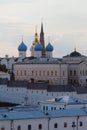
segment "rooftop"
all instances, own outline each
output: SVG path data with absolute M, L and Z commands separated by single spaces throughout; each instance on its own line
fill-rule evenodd
M 58 117 L 56 118 L 61 117 L 71 117 L 76 116 L 74 117 L 81 116 L 87 116 L 87 108 L 70 108 L 62 110 L 58 110 L 52 111 L 51 110 L 45 111 L 40 110 L 34 107 L 24 106 L 20 106 L 18 107 L 10 107 L 0 108 L 0 120 L 13 120 L 17 119 L 15 120 L 22 119 L 31 119 L 46 118 L 53 118 Z
M 60 96 L 49 100 L 43 101 L 40 102 L 42 103 L 46 103 L 53 104 L 57 103 L 55 104 L 65 103 L 71 105 L 77 104 L 75 105 L 80 104 L 87 104 L 87 100 L 84 100 L 76 97 L 68 96 Z

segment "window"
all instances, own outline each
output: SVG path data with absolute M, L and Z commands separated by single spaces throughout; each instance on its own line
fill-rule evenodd
M 57 76 L 57 71 L 55 71 L 55 76 Z
M 79 123 L 80 128 L 82 125 L 83 127 L 83 122 L 81 120 Z
M 31 130 L 31 125 L 28 125 L 28 130 Z
M 51 71 L 51 77 L 53 75 L 53 71 Z
M 24 74 L 26 77 L 26 70 L 24 70 Z
M 72 127 L 75 128 L 76 127 L 75 122 L 72 122 Z
M 17 130 L 21 130 L 21 126 L 19 126 L 18 125 Z
M 64 122 L 64 127 L 67 127 L 67 122 Z
M 53 110 L 53 107 L 51 107 L 51 110 Z
M 41 76 L 41 71 L 39 71 L 39 76 Z
M 76 70 L 74 70 L 74 76 L 76 76 Z
M 72 76 L 72 71 L 70 69 L 70 76 Z
M 18 75 L 18 69 L 17 71 L 17 77 Z
M 39 124 L 38 129 L 42 129 L 42 124 Z
M 58 128 L 58 124 L 56 122 L 54 125 L 54 128 Z
M 2 126 L 1 130 L 5 130 L 4 126 L 3 128 Z
M 21 69 L 20 74 L 22 77 L 22 71 Z
M 54 110 L 56 110 L 56 107 L 54 107 Z
M 47 75 L 49 75 L 49 71 L 47 71 Z
M 46 110 L 48 110 L 48 106 L 46 106 Z
M 45 75 L 45 71 L 43 71 L 43 75 Z
M 43 106 L 43 110 L 45 110 L 45 106 Z

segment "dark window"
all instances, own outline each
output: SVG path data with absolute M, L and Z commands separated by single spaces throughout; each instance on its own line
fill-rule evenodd
M 43 110 L 45 110 L 45 106 L 43 106 Z
M 17 130 L 21 130 L 21 126 L 19 126 L 18 125 Z
M 76 127 L 75 122 L 72 122 L 72 125 L 73 129 Z
M 24 70 L 24 74 L 26 77 L 26 70 Z
M 5 130 L 4 126 L 3 128 L 2 126 L 1 130 Z
M 64 127 L 67 127 L 67 124 L 68 123 L 64 122 Z
M 58 128 L 58 124 L 56 122 L 54 125 L 54 128 Z
M 46 110 L 48 110 L 48 106 L 46 106 Z
M 72 76 L 72 71 L 70 69 L 70 76 Z
M 38 129 L 42 129 L 42 124 L 39 124 Z
M 79 123 L 80 126 L 83 126 L 83 124 L 81 120 Z
M 51 110 L 53 110 L 53 107 L 51 107 Z
M 49 75 L 49 71 L 47 71 L 47 75 Z
M 55 71 L 55 76 L 57 76 L 57 71 Z
M 51 77 L 53 75 L 53 71 L 51 71 Z
M 54 110 L 56 110 L 56 107 L 54 107 Z
M 74 76 L 76 76 L 76 70 L 74 70 Z
M 31 125 L 28 125 L 28 130 L 31 130 Z

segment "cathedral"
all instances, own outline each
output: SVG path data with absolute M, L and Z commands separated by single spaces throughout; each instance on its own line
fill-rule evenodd
M 5 58 L 0 58 L 0 64 L 5 64 L 8 71 L 9 71 L 13 72 L 15 76 L 15 80 L 26 80 L 29 82 L 35 82 L 33 83 L 40 82 L 46 82 L 50 84 L 51 85 L 66 85 L 70 84 L 73 85 L 77 85 L 86 86 L 87 84 L 87 56 L 85 56 L 79 53 L 76 49 L 68 55 L 64 56 L 61 58 L 54 58 L 53 55 L 54 46 L 49 42 L 46 47 L 45 45 L 44 30 L 43 26 L 43 22 L 41 22 L 41 28 L 40 35 L 39 37 L 37 31 L 35 31 L 34 39 L 32 43 L 30 48 L 31 56 L 26 57 L 28 56 L 26 55 L 28 47 L 27 49 L 27 47 L 23 40 L 22 41 L 19 45 L 18 48 L 19 56 L 17 57 L 11 57 L 9 58 L 7 54 Z
M 53 47 L 50 42 L 49 42 L 47 46 L 45 48 L 44 34 L 43 27 L 43 23 L 41 23 L 41 30 L 40 35 L 40 39 L 38 39 L 38 35 L 37 31 L 36 31 L 34 40 L 32 44 L 30 49 L 31 53 L 31 57 L 42 58 L 40 57 L 48 58 L 52 57 Z M 19 53 L 19 57 L 25 58 L 26 56 L 27 47 L 24 43 L 23 40 L 22 42 L 19 46 L 18 49 Z
M 13 66 L 15 76 L 15 80 L 26 80 L 30 82 L 40 82 L 40 81 L 44 82 L 48 82 L 49 84 L 58 85 L 65 85 L 69 84 L 78 85 L 87 85 L 87 66 L 86 68 L 87 60 L 87 56 L 85 56 L 76 51 L 76 47 L 73 52 L 72 52 L 68 55 L 64 56 L 61 58 L 54 58 L 53 55 L 53 51 L 54 49 L 50 42 L 45 48 L 45 45 L 43 23 L 41 23 L 41 26 L 40 39 L 38 39 L 38 35 L 36 31 L 35 36 L 35 37 L 30 49 L 31 53 L 31 57 L 30 59 L 26 57 L 26 52 L 27 48 L 26 46 L 23 42 L 19 45 L 18 49 L 19 53 L 19 57 L 22 57 L 23 59 L 22 61 L 15 64 Z

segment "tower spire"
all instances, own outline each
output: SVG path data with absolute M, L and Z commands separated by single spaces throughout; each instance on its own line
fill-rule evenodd
M 41 19 L 41 27 L 40 38 L 40 42 L 43 48 L 42 51 L 42 56 L 45 57 L 46 55 L 45 45 L 44 38 L 44 36 L 43 25 L 43 21 Z

